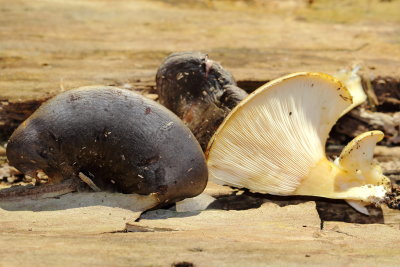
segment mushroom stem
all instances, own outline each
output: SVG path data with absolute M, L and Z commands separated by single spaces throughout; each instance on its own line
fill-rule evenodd
M 346 170 L 340 168 L 324 157 L 316 166 L 311 169 L 309 173 L 302 181 L 300 185 L 293 194 L 296 195 L 304 195 L 317 196 L 335 199 L 344 199 L 364 201 L 370 203 L 378 203 L 384 200 L 387 191 L 383 185 L 365 184 L 365 181 L 359 180 L 353 176 Z

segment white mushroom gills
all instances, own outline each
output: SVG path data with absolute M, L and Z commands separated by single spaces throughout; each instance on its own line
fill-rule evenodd
M 360 201 L 367 203 L 380 203 L 389 189 L 390 182 L 382 173 L 379 167 L 372 163 L 373 150 L 377 142 L 383 138 L 383 133 L 376 131 L 365 133 L 355 138 L 343 151 L 337 165 L 328 160 L 325 154 L 325 144 L 331 129 L 341 115 L 353 104 L 351 94 L 341 82 L 331 76 L 320 73 L 296 73 L 273 81 L 261 87 L 251 94 L 234 109 L 220 126 L 210 142 L 207 153 L 207 161 L 210 179 L 218 183 L 243 188 L 247 188 L 253 192 L 265 193 L 277 195 L 306 195 L 348 200 L 360 212 L 367 213 Z

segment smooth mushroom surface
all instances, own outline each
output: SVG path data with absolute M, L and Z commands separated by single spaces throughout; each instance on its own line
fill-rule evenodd
M 69 179 L 81 179 L 94 190 L 117 192 L 129 194 L 154 195 L 160 203 L 177 201 L 200 194 L 206 186 L 208 174 L 204 156 L 200 146 L 191 132 L 176 115 L 161 105 L 134 92 L 113 87 L 100 86 L 96 87 L 84 87 L 62 93 L 46 102 L 15 130 L 9 140 L 6 153 L 10 164 L 27 175 L 35 176 L 42 171 L 49 176 L 50 184 L 58 184 Z
M 169 55 L 162 63 L 157 71 L 156 80 L 156 85 L 159 96 L 159 102 L 178 115 L 194 134 L 199 142 L 203 149 L 205 149 L 211 137 L 220 124 L 230 111 L 234 107 L 248 95 L 245 91 L 236 86 L 233 76 L 219 64 L 209 59 L 206 54 L 198 52 L 180 52 Z
M 265 193 L 277 195 L 307 195 L 348 200 L 360 212 L 367 213 L 365 205 L 371 203 L 380 203 L 390 191 L 390 181 L 372 161 L 373 150 L 377 142 L 383 138 L 383 132 L 373 131 L 360 135 L 346 147 L 336 164 L 328 160 L 325 154 L 325 145 L 331 129 L 338 119 L 353 103 L 349 90 L 337 79 L 323 73 L 296 73 L 272 81 L 258 89 L 243 101 L 231 112 L 218 129 L 209 144 L 206 154 L 210 180 L 223 184 L 241 188 L 247 188 L 253 192 Z

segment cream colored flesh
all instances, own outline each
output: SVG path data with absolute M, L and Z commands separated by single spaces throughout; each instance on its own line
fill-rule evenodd
M 306 195 L 317 196 L 336 199 L 347 199 L 364 201 L 368 203 L 382 201 L 387 191 L 383 183 L 384 179 L 381 175 L 380 180 L 373 183 L 369 183 L 361 177 L 347 169 L 343 169 L 326 159 L 322 159 L 315 167 L 311 169 L 309 174 L 302 178 L 302 182 L 293 194 L 294 195 Z
M 383 137 L 383 133 L 379 131 L 371 131 L 362 134 L 353 139 L 343 150 L 338 160 L 334 163 L 330 162 L 324 157 L 315 167 L 311 168 L 309 174 L 303 178 L 301 184 L 294 193 L 300 195 L 307 195 L 324 196 L 330 198 L 349 199 L 370 202 L 375 202 L 382 200 L 390 186 L 390 182 L 388 178 L 382 175 L 381 169 L 373 163 L 373 152 L 376 145 Z

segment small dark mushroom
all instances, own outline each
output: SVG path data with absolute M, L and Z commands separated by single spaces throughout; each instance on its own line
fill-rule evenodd
M 206 54 L 198 52 L 180 52 L 169 55 L 164 61 L 159 68 L 156 77 L 156 84 L 159 96 L 160 103 L 167 107 L 180 117 L 191 130 L 194 134 L 204 150 L 207 146 L 208 142 L 215 131 L 230 111 L 234 107 L 248 95 L 245 91 L 236 86 L 233 76 L 219 64 L 209 59 Z
M 160 202 L 171 202 L 198 195 L 204 190 L 207 180 L 207 169 L 203 153 L 194 136 L 178 117 L 161 105 L 134 92 L 113 87 L 86 87 L 62 93 L 45 103 L 17 128 L 10 139 L 7 148 L 7 156 L 10 164 L 27 175 L 34 176 L 41 170 L 48 175 L 51 183 L 56 184 L 71 178 L 84 180 L 92 189 L 126 193 L 134 193 L 144 195 L 155 194 Z

